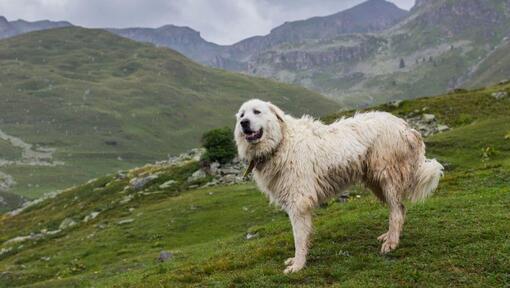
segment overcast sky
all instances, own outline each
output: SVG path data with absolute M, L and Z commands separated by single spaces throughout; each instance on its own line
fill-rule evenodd
M 67 20 L 76 25 L 88 27 L 157 27 L 167 24 L 173 24 L 181 26 L 188 26 L 199 31 L 206 40 L 221 44 L 231 44 L 251 36 L 267 34 L 273 28 L 287 21 L 303 19 L 315 16 L 329 15 L 348 8 L 360 3 L 365 0 L 0 0 L 0 14 L 11 20 L 22 19 L 33 21 L 42 19 L 59 20 Z M 416 0 L 388 0 L 405 9 L 410 9 Z

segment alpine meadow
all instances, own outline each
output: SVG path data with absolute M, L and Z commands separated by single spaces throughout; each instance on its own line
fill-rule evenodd
M 12 1 L 0 1 L 0 288 L 26 287 L 510 287 L 510 0 L 470 0 L 234 1 L 153 0 L 99 1 Z M 410 197 L 417 186 L 422 187 L 423 196 Z M 399 184 L 406 189 L 395 192 L 387 183 Z M 377 120 L 361 115 L 386 115 Z

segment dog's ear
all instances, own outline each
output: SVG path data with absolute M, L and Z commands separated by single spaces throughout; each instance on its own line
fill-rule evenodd
M 269 108 L 275 115 L 279 121 L 284 122 L 284 112 L 279 108 L 270 102 L 268 102 Z

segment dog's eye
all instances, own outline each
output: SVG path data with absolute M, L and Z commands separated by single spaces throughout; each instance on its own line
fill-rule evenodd
M 257 115 L 261 113 L 260 111 L 255 109 L 254 111 L 253 109 L 253 113 Z
M 243 118 L 244 116 L 244 112 L 240 114 L 240 118 Z

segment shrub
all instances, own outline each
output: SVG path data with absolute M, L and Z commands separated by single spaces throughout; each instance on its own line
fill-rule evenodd
M 237 152 L 235 144 L 233 138 L 233 133 L 231 129 L 227 127 L 221 128 L 212 130 L 205 133 L 202 137 L 202 144 L 206 151 L 204 155 L 202 160 L 205 161 L 212 162 L 217 161 L 222 164 L 226 163 L 230 161 L 235 157 Z

